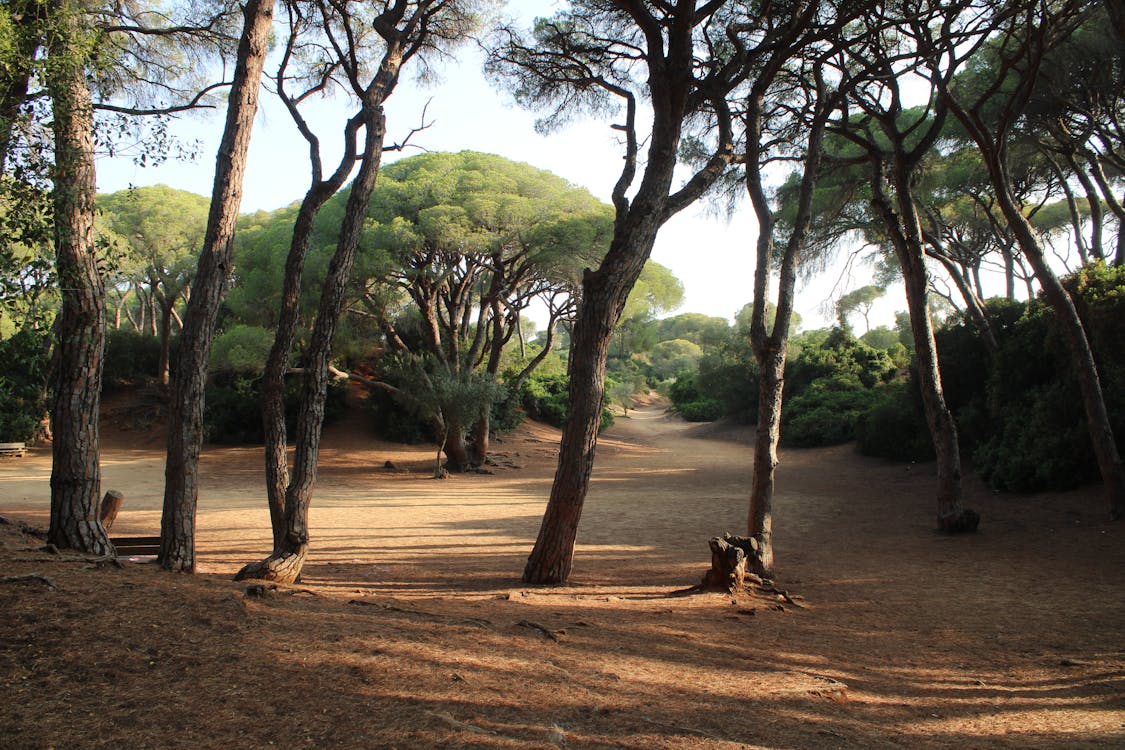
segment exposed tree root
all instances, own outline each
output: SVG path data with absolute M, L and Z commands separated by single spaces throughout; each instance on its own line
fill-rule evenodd
M 51 578 L 39 573 L 24 574 L 0 577 L 0 583 L 20 583 L 36 581 L 41 582 L 50 590 L 57 590 L 57 586 Z
M 262 580 L 280 584 L 291 585 L 298 581 L 308 550 L 308 544 L 299 544 L 295 550 L 288 550 L 281 552 L 276 552 L 264 560 L 246 565 L 235 575 L 234 580 L 238 581 L 247 580 Z

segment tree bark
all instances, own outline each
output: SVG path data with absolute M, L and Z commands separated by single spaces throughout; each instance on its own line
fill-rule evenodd
M 609 250 L 598 269 L 583 274 L 582 296 L 573 330 L 568 367 L 568 417 L 562 433 L 557 470 L 543 520 L 523 573 L 523 581 L 534 584 L 560 583 L 570 577 L 578 526 L 591 475 L 605 393 L 604 383 L 609 340 L 622 312 L 627 297 L 650 254 L 660 227 L 675 213 L 699 198 L 731 162 L 729 113 L 725 111 L 725 93 L 710 101 L 716 110 L 719 145 L 704 168 L 699 171 L 675 195 L 669 195 L 684 123 L 694 85 L 693 28 L 709 16 L 691 2 L 670 7 L 663 35 L 646 10 L 637 11 L 632 3 L 624 8 L 646 32 L 649 99 L 653 115 L 647 163 L 632 202 L 626 196 L 636 171 L 635 105 L 628 98 L 627 125 L 617 126 L 627 134 L 626 165 L 612 193 L 616 210 L 614 233 Z
M 165 570 L 195 572 L 195 521 L 199 490 L 199 456 L 202 445 L 202 423 L 205 383 L 217 317 L 230 275 L 234 230 L 242 195 L 242 183 L 272 22 L 274 0 L 249 0 L 244 8 L 244 26 L 239 46 L 234 81 L 231 89 L 223 138 L 219 149 L 210 211 L 202 250 L 185 316 L 169 412 L 169 427 L 159 563 Z
M 989 163 L 990 173 L 995 169 L 993 181 L 1001 209 L 1009 223 L 1024 255 L 1032 266 L 1047 301 L 1054 311 L 1071 357 L 1072 366 L 1079 386 L 1091 441 L 1102 479 L 1111 518 L 1118 519 L 1125 517 L 1125 467 L 1118 449 L 1106 406 L 1094 357 L 1081 320 L 1072 299 L 1047 262 L 1044 250 L 1033 228 L 1016 205 L 1007 188 L 1005 172 L 1002 162 Z
M 378 174 L 385 134 L 385 122 L 380 97 L 364 102 L 363 121 L 365 137 L 360 170 L 351 188 L 337 246 L 323 283 L 320 304 L 311 337 L 302 386 L 302 399 L 296 426 L 294 462 L 285 496 L 285 534 L 269 557 L 262 561 L 244 566 L 236 576 L 236 580 L 252 578 L 292 584 L 300 576 L 308 551 L 309 537 L 308 514 L 317 475 L 319 449 L 330 371 L 332 344 L 368 207 Z
M 99 414 L 105 333 L 105 289 L 97 267 L 94 238 L 96 180 L 95 175 L 92 102 L 86 76 L 87 55 L 82 51 L 80 8 L 77 3 L 61 0 L 50 5 L 55 32 L 48 49 L 47 84 L 53 107 L 53 133 L 55 142 L 54 207 L 56 263 L 63 304 L 56 324 L 55 389 L 52 413 L 53 427 L 50 522 L 47 541 L 55 546 L 100 555 L 113 554 L 113 548 L 97 516 L 100 497 Z
M 962 508 L 961 467 L 956 425 L 944 399 L 935 340 L 928 308 L 928 281 L 920 223 L 911 189 L 911 172 L 904 155 L 896 149 L 884 175 L 884 161 L 876 159 L 872 176 L 873 202 L 886 227 L 902 271 L 915 346 L 916 360 L 924 409 L 936 455 L 938 476 L 937 515 L 938 528 L 947 533 L 976 531 L 980 516 L 974 511 Z M 884 180 L 889 175 L 895 194 L 894 201 L 886 195 Z

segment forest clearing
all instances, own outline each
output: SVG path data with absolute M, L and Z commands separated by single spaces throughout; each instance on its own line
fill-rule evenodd
M 654 404 L 620 418 L 602 437 L 569 584 L 531 588 L 519 582 L 556 466 L 558 431 L 530 422 L 496 441 L 493 472 L 433 480 L 433 449 L 376 442 L 354 415 L 326 429 L 312 517 L 311 551 L 300 584 L 274 588 L 230 581 L 235 571 L 271 546 L 260 447 L 209 447 L 203 452 L 197 575 L 167 575 L 154 564 L 59 561 L 12 525 L 0 526 L 2 576 L 42 575 L 1 585 L 0 744 L 7 748 L 179 747 L 770 748 L 1099 748 L 1125 745 L 1125 602 L 1119 592 L 1125 560 L 1125 527 L 1108 521 L 1099 486 L 1063 493 L 999 496 L 967 477 L 965 499 L 983 514 L 980 534 L 948 537 L 933 530 L 933 464 L 900 465 L 857 455 L 852 445 L 783 451 L 775 500 L 777 569 L 772 589 L 736 595 L 675 593 L 698 582 L 708 563 L 707 538 L 744 527 L 753 428 L 686 424 Z M 104 485 L 126 495 L 112 535 L 153 534 L 159 529 L 164 454 L 159 436 L 122 430 L 113 417 L 102 422 Z M 48 519 L 50 450 L 37 447 L 24 458 L 0 461 L 0 515 L 42 528 Z

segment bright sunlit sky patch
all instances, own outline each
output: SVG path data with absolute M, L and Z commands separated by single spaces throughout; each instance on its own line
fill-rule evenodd
M 535 132 L 535 114 L 516 107 L 509 95 L 494 88 L 481 71 L 481 55 L 473 46 L 459 51 L 457 61 L 440 70 L 440 80 L 430 84 L 418 83 L 407 72 L 387 105 L 388 143 L 399 142 L 424 119 L 431 125 L 411 138 L 409 149 L 385 155 L 386 162 L 421 152 L 470 150 L 493 153 L 555 173 L 607 202 L 621 168 L 622 150 L 610 120 L 577 122 L 545 137 Z M 701 204 L 686 209 L 662 228 L 651 258 L 670 268 L 685 286 L 685 302 L 677 311 L 730 318 L 752 298 L 755 223 L 748 202 L 728 219 L 712 206 Z M 263 91 L 244 184 L 243 212 L 278 209 L 302 198 L 309 181 L 307 146 L 276 97 Z M 200 141 L 200 157 L 194 162 L 168 162 L 156 167 L 139 168 L 128 158 L 103 158 L 98 164 L 99 191 L 112 192 L 134 186 L 163 184 L 204 195 L 211 193 L 215 155 L 223 125 L 222 109 L 181 119 L 173 129 L 182 139 Z M 825 301 L 870 282 L 868 268 L 840 263 L 799 288 L 797 308 L 805 329 L 831 324 L 833 316 L 825 311 Z M 333 151 L 345 117 L 342 105 L 324 99 L 306 114 L 324 142 L 326 170 L 340 151 Z M 900 286 L 889 291 L 872 312 L 872 325 L 893 323 L 893 311 L 906 309 Z M 521 3 L 517 12 L 523 19 L 551 13 L 552 2 Z M 861 334 L 863 321 L 854 320 Z

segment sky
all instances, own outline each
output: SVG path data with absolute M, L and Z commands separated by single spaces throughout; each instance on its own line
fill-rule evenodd
M 457 54 L 458 62 L 441 69 L 436 83 L 418 83 L 407 71 L 387 105 L 388 143 L 398 143 L 425 118 L 430 127 L 412 136 L 407 150 L 386 154 L 385 162 L 426 151 L 476 151 L 492 153 L 553 172 L 607 202 L 621 169 L 622 149 L 610 121 L 581 120 L 547 136 L 535 132 L 535 114 L 522 109 L 484 77 L 479 51 L 468 47 Z M 696 204 L 670 220 L 660 232 L 651 259 L 671 269 L 685 287 L 684 304 L 672 313 L 695 312 L 729 319 L 752 298 L 754 246 L 757 227 L 748 202 L 731 216 L 706 203 Z M 275 210 L 300 199 L 309 185 L 307 147 L 276 97 L 263 91 L 245 177 L 242 211 Z M 193 162 L 169 161 L 159 166 L 139 167 L 126 157 L 104 158 L 98 162 L 98 191 L 111 192 L 135 186 L 162 184 L 204 195 L 211 193 L 215 155 L 224 122 L 222 109 L 177 120 L 172 130 L 187 141 L 198 139 L 200 156 Z M 805 330 L 831 324 L 830 300 L 869 282 L 869 270 L 862 265 L 840 263 L 798 289 L 797 306 Z M 342 108 L 334 101 L 319 102 L 311 119 L 325 144 L 326 164 L 333 164 L 331 147 L 341 130 Z M 873 310 L 872 324 L 892 324 L 894 312 L 906 308 L 901 290 L 892 288 Z M 543 1 L 518 4 L 525 17 L 548 14 L 553 3 Z

